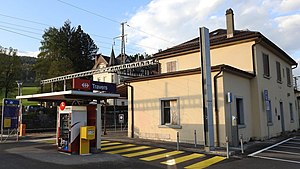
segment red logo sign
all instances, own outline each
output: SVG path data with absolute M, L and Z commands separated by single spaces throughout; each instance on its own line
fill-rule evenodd
M 91 89 L 91 81 L 89 80 L 84 79 L 80 79 L 76 78 L 77 79 L 73 79 L 73 89 L 79 90 L 90 91 Z
M 64 110 L 66 106 L 66 103 L 65 102 L 61 102 L 60 105 L 60 110 Z

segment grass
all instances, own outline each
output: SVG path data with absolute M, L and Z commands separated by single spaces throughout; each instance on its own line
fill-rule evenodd
M 26 95 L 35 94 L 39 93 L 39 87 L 22 87 L 22 95 Z M 36 105 L 40 102 L 27 101 L 27 99 L 23 99 L 22 102 L 22 104 L 25 106 L 32 105 Z M 16 87 L 15 90 L 13 92 L 9 93 L 8 98 L 10 98 L 15 99 L 17 95 L 18 91 L 18 90 Z M 2 101 L 4 97 L 4 93 L 3 91 L 1 92 L 0 90 L 0 96 L 1 102 L 0 100 L 0 105 L 2 105 Z

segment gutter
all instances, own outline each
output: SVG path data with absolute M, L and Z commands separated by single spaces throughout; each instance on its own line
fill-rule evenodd
M 222 72 L 224 71 L 224 67 L 222 66 L 219 71 L 214 77 L 214 95 L 215 101 L 214 99 L 215 105 L 214 103 L 215 107 L 215 112 L 216 128 L 216 143 L 218 147 L 220 146 L 220 142 L 219 129 L 219 115 L 218 102 L 218 98 L 217 83 L 217 79 Z

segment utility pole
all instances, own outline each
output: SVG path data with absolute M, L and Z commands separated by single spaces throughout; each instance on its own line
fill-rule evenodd
M 122 22 L 121 24 L 122 28 L 122 32 L 120 33 L 122 33 L 121 38 L 121 61 L 123 65 L 125 62 L 126 57 L 125 54 L 125 35 L 126 37 L 125 32 L 124 28 L 125 29 L 124 27 L 127 22 Z

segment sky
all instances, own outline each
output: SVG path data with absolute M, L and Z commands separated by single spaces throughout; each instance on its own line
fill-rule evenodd
M 126 42 L 126 54 L 145 53 L 152 54 L 161 49 L 166 49 L 199 36 L 198 27 L 206 27 L 211 31 L 221 28 L 225 28 L 225 12 L 227 8 L 232 8 L 234 12 L 235 24 L 235 29 L 244 30 L 259 31 L 282 49 L 298 62 L 300 61 L 300 0 L 192 0 L 91 0 L 87 1 L 77 0 L 11 0 L 9 1 L 1 0 L 0 13 L 0 45 L 4 47 L 12 47 L 18 50 L 18 55 L 37 56 L 44 31 L 51 27 L 59 28 L 63 25 L 65 21 L 70 20 L 73 27 L 81 26 L 84 32 L 88 33 L 95 42 L 99 49 L 98 53 L 109 56 L 113 46 L 116 54 L 120 54 L 120 48 L 121 22 L 126 22 L 125 26 Z M 294 71 L 294 75 L 300 75 L 300 65 Z

